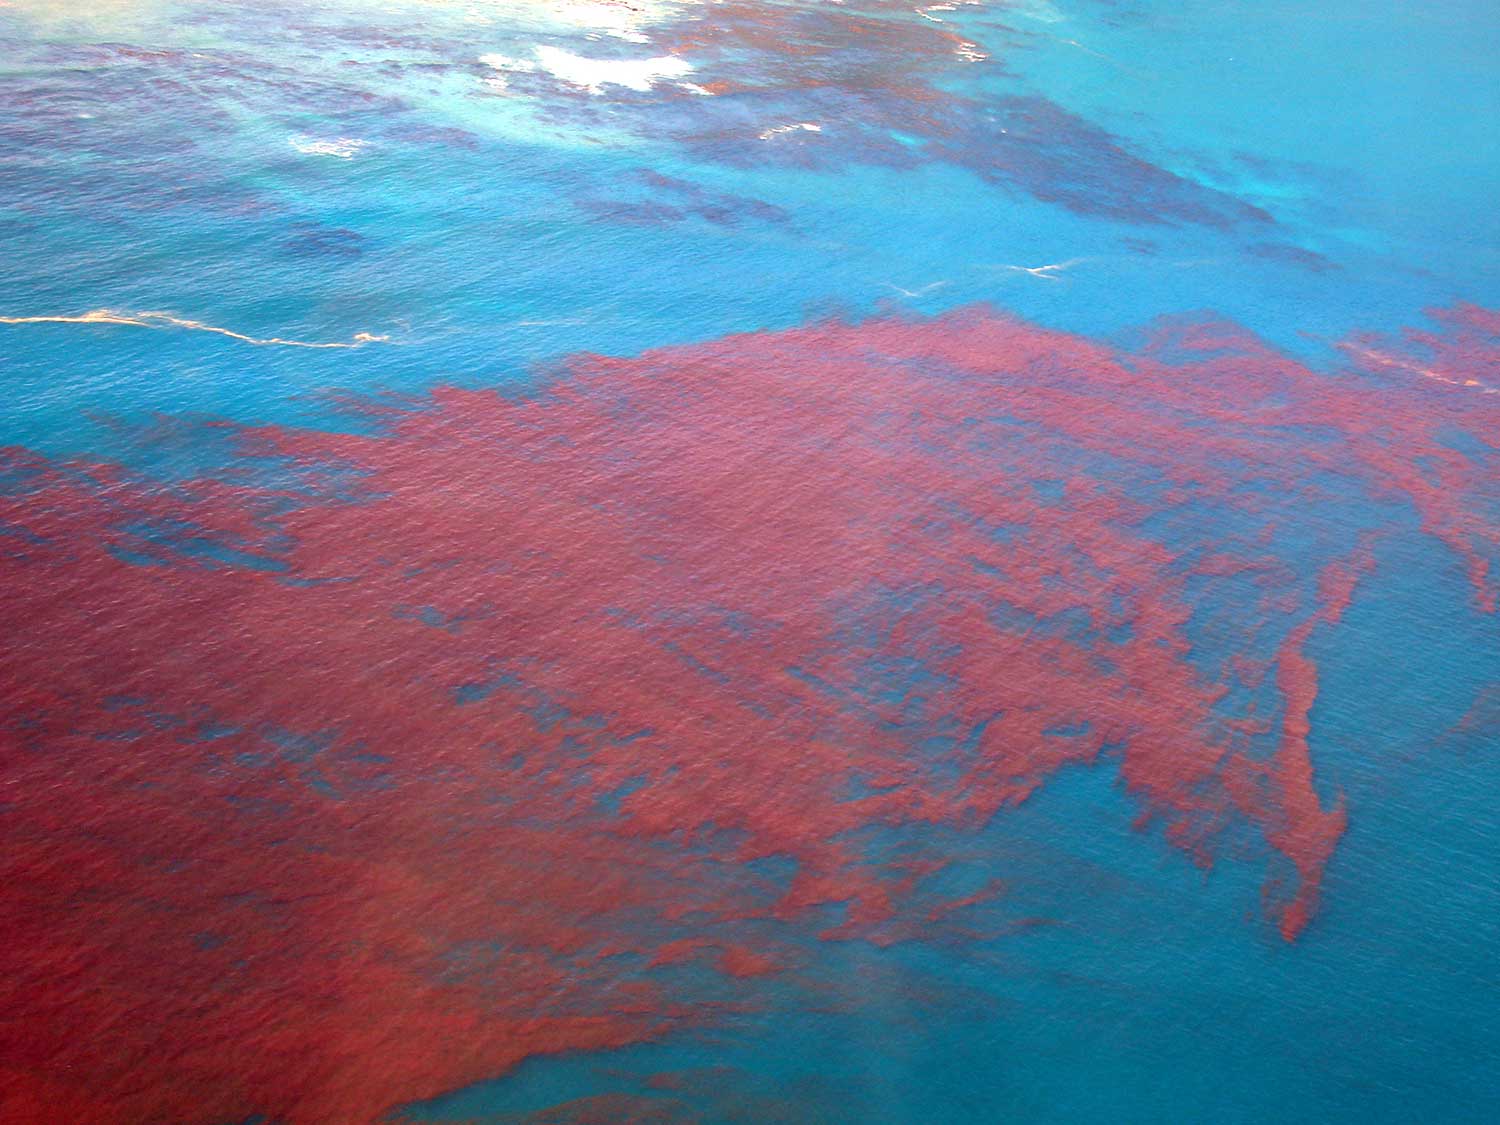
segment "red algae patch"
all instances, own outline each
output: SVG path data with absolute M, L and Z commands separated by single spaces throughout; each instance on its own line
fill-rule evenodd
M 714 1013 L 683 973 L 740 999 L 797 963 L 798 940 L 921 940 L 959 911 L 1005 896 L 1003 871 L 981 890 L 938 891 L 941 853 L 891 863 L 866 845 L 870 832 L 908 825 L 977 829 L 1069 766 L 1110 761 L 1145 819 L 1205 865 L 1225 829 L 1258 838 L 1268 870 L 1267 913 L 1290 941 L 1314 919 L 1323 870 L 1354 810 L 1318 786 L 1312 636 L 1338 626 L 1377 560 L 1399 512 L 1463 561 L 1477 608 L 1494 609 L 1500 402 L 1483 384 L 1498 357 L 1495 314 L 1464 307 L 1441 314 L 1437 331 L 1350 342 L 1343 371 L 1315 372 L 1223 322 L 1167 325 L 1129 353 L 974 308 L 933 320 L 820 324 L 613 359 L 581 356 L 526 396 L 444 388 L 406 410 L 370 406 L 377 431 L 358 435 L 262 428 L 236 432 L 246 460 L 272 469 L 162 485 L 108 465 L 52 462 L 15 449 L 0 463 L 5 857 L 0 906 L 0 1115 L 8 1121 L 359 1121 L 503 1072 L 528 1056 L 641 1042 Z M 653 1107 L 579 1103 L 568 1120 L 659 1120 Z M 1202 627 L 1219 592 L 1235 613 Z

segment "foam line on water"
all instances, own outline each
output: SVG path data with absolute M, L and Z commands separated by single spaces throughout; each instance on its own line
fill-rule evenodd
M 52 323 L 61 324 L 96 324 L 159 328 L 176 328 L 213 333 L 258 346 L 276 346 L 318 349 L 355 349 L 371 343 L 387 343 L 390 337 L 361 331 L 355 334 L 350 341 L 321 342 L 296 340 L 279 337 L 259 338 L 195 320 L 182 318 L 160 311 L 129 312 L 100 308 L 78 315 L 56 315 L 0 317 L 0 324 L 18 325 Z

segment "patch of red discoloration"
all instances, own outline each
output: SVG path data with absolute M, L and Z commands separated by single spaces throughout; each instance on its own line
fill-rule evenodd
M 867 841 L 884 825 L 979 825 L 1037 790 L 1058 768 L 1115 754 L 1128 791 L 1175 842 L 1206 862 L 1221 827 L 1246 822 L 1296 871 L 1296 886 L 1270 904 L 1288 939 L 1305 926 L 1346 813 L 1319 800 L 1310 748 L 1318 672 L 1305 650 L 1313 630 L 1337 625 L 1374 546 L 1309 512 L 1376 499 L 1414 506 L 1426 528 L 1462 555 L 1485 605 L 1500 526 L 1484 498 L 1499 452 L 1500 399 L 1455 377 L 1494 359 L 1492 314 L 1460 309 L 1442 334 L 1382 345 L 1364 373 L 1317 374 L 1224 324 L 1176 326 L 1132 355 L 975 309 L 931 321 L 828 324 L 616 359 L 582 358 L 528 399 L 444 389 L 373 436 L 246 429 L 243 452 L 289 461 L 286 487 L 203 480 L 165 488 L 112 469 L 8 454 L 0 510 L 5 857 L 0 909 L 0 1117 L 15 1121 L 357 1121 L 501 1072 L 530 1055 L 639 1042 L 733 1001 L 783 964 L 781 939 L 919 939 L 1002 889 L 940 891 L 941 854 L 887 862 Z M 1218 656 L 1192 639 L 1220 589 L 1240 591 L 1237 640 Z M 1288 553 L 1283 530 L 1313 524 L 1321 579 Z M 1268 704 L 1258 715 L 1229 707 L 1230 683 L 1249 685 Z
M 1259 207 L 1152 162 L 1122 139 L 1038 94 L 997 96 L 975 89 L 974 72 L 999 69 L 986 47 L 963 37 L 949 24 L 904 3 L 784 4 L 727 0 L 688 7 L 649 31 L 651 52 L 667 52 L 692 66 L 691 82 L 658 83 L 645 91 L 611 87 L 608 96 L 535 67 L 508 71 L 501 96 L 524 96 L 550 117 L 588 128 L 624 129 L 680 145 L 699 161 L 750 167 L 842 168 L 853 163 L 903 168 L 938 162 L 958 166 L 991 183 L 1078 212 L 1129 222 L 1265 229 L 1273 217 Z M 616 207 L 612 215 L 637 221 L 665 217 L 670 208 Z
M 776 974 L 782 966 L 776 959 L 742 946 L 731 946 L 723 951 L 719 959 L 719 968 L 725 973 L 733 977 L 746 978 Z

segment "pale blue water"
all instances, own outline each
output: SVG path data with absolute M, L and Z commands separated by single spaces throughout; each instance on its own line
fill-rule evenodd
M 77 412 L 213 411 L 251 420 L 316 416 L 305 397 L 329 386 L 421 387 L 437 380 L 521 377 L 527 364 L 580 348 L 614 353 L 801 321 L 809 311 L 869 311 L 887 302 L 929 311 L 984 299 L 1052 325 L 1085 332 L 1112 331 L 1166 312 L 1210 307 L 1292 348 L 1358 328 L 1409 323 L 1427 304 L 1497 300 L 1497 141 L 1486 125 L 1500 109 L 1491 58 L 1498 23 L 1489 4 L 1444 4 L 1419 16 L 1403 5 L 1126 5 L 1027 6 L 949 15 L 1002 57 L 1006 74 L 975 68 L 982 90 L 1040 92 L 1133 143 L 1141 156 L 1274 211 L 1279 229 L 1268 234 L 1108 223 L 993 187 L 950 165 L 805 171 L 703 165 L 647 138 L 596 144 L 501 113 L 475 92 L 485 69 L 474 61 L 527 35 L 461 21 L 464 5 L 369 11 L 360 5 L 200 6 L 142 2 L 42 19 L 27 5 L 3 11 L 7 94 L 3 285 L 7 315 L 40 315 L 102 306 L 173 310 L 250 334 L 337 340 L 353 325 L 393 335 L 402 346 L 371 353 L 230 350 L 211 337 L 115 331 L 36 327 L 5 337 L 14 439 L 56 450 L 97 448 Z M 787 209 L 788 223 L 603 225 L 573 202 L 644 168 Z M 317 25 L 402 29 L 434 47 L 395 56 L 440 66 L 383 77 L 374 92 L 393 101 L 350 109 L 335 61 L 390 55 L 318 32 Z M 1281 241 L 1328 256 L 1339 268 L 1324 274 L 1245 253 L 1253 241 Z M 356 159 L 302 155 L 288 143 L 293 136 L 369 138 Z M 98 42 L 187 51 L 171 64 L 111 56 Z M 1086 259 L 1052 282 L 995 267 L 1069 261 Z M 318 250 L 317 231 L 354 230 L 359 239 Z M 444 140 L 438 129 L 468 129 L 471 150 Z M 1145 256 L 1121 245 L 1144 237 L 1159 249 Z
M 744 166 L 654 135 L 538 121 L 483 94 L 483 53 L 518 54 L 537 35 L 497 5 L 379 5 L 19 3 L 0 11 L 0 317 L 67 315 L 99 307 L 164 311 L 252 336 L 343 342 L 359 331 L 390 335 L 391 346 L 325 351 L 253 346 L 203 332 L 66 324 L 0 325 L 0 440 L 54 454 L 118 458 L 169 476 L 213 467 L 224 455 L 197 437 L 139 429 L 158 415 L 349 427 L 328 391 L 416 391 L 439 383 L 524 385 L 552 359 L 581 350 L 613 354 L 885 308 L 931 312 L 985 300 L 1050 326 L 1108 337 L 1162 314 L 1212 308 L 1295 352 L 1321 359 L 1345 332 L 1420 323 L 1423 308 L 1459 300 L 1500 305 L 1500 6 L 1466 2 L 1105 3 L 1080 0 L 985 6 L 941 15 L 1001 60 L 956 87 L 969 98 L 1037 93 L 1112 134 L 1140 158 L 1271 213 L 1275 229 L 1116 221 L 983 180 L 958 163 Z M 963 950 L 850 944 L 813 949 L 810 974 L 859 994 L 852 1014 L 807 1012 L 791 989 L 766 1012 L 619 1052 L 528 1061 L 512 1074 L 412 1110 L 418 1120 L 467 1120 L 543 1108 L 600 1089 L 639 1090 L 649 1073 L 720 1065 L 734 1075 L 733 1108 L 712 1088 L 691 1093 L 706 1120 L 770 1120 L 750 1098 L 790 1098 L 810 1122 L 1482 1122 L 1500 1119 L 1500 748 L 1488 734 L 1446 737 L 1484 686 L 1500 683 L 1500 630 L 1474 611 L 1461 567 L 1438 546 L 1414 537 L 1369 580 L 1337 632 L 1313 634 L 1323 684 L 1313 717 L 1319 781 L 1358 810 L 1328 872 L 1318 921 L 1296 945 L 1281 943 L 1260 911 L 1260 867 L 1226 861 L 1207 875 L 1158 837 L 1131 829 L 1136 812 L 1108 767 L 1064 775 L 979 835 L 956 835 L 949 847 L 978 873 L 1005 861 L 1007 916 L 1067 919 Z M 643 198 L 680 208 L 680 222 L 603 222 L 587 202 Z M 295 138 L 365 140 L 349 159 L 297 150 Z M 642 186 L 641 168 L 696 185 L 706 197 Z M 1255 250 L 1267 243 L 1322 255 L 1327 268 Z M 132 58 L 98 44 L 182 52 L 167 59 Z M 1006 268 L 1073 262 L 1050 278 Z M 1371 510 L 1372 522 L 1413 519 L 1393 505 Z M 729 224 L 690 209 L 735 209 Z

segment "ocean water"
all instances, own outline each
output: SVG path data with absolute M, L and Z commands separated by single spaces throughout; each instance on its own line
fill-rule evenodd
M 1500 12 L 1490 3 L 825 2 L 13 0 L 0 4 L 0 544 L 5 570 L 3 996 L 0 1120 L 22 1122 L 1482 1122 L 1500 1118 L 1500 628 L 1500 217 Z

